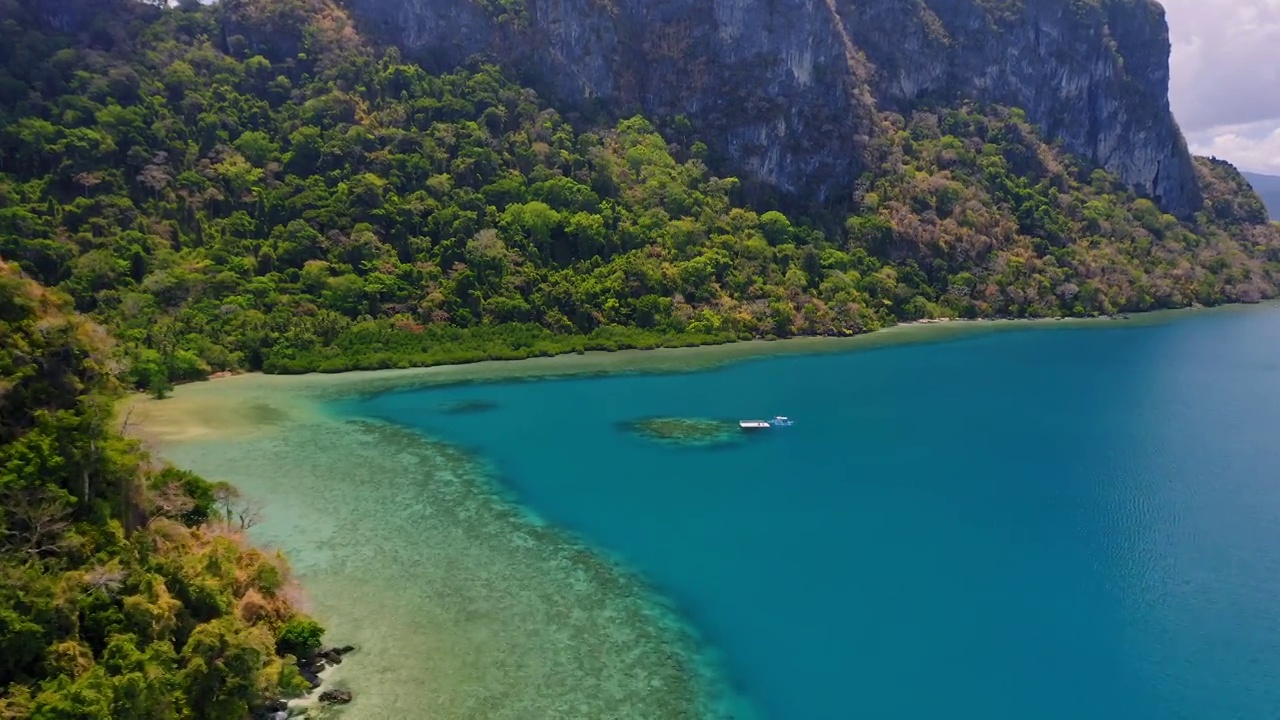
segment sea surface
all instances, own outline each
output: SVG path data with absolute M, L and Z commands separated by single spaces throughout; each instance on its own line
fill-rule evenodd
M 348 678 L 358 693 L 350 717 L 650 718 L 711 716 L 778 720 L 864 718 L 1219 720 L 1276 717 L 1280 694 L 1280 308 L 1181 314 L 1169 321 L 1046 326 L 844 353 L 757 359 L 699 371 L 492 382 L 326 396 L 309 439 L 286 420 L 274 436 L 175 443 L 164 452 L 179 463 L 234 482 L 283 511 L 254 532 L 290 553 L 322 619 L 371 650 Z M 795 425 L 689 447 L 638 435 L 632 422 L 654 417 L 735 420 L 788 414 Z M 348 479 L 333 488 L 335 467 Z

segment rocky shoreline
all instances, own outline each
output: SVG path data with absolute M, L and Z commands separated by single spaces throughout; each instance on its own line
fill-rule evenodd
M 311 688 L 305 696 L 291 700 L 280 698 L 272 699 L 254 716 L 256 720 L 284 720 L 313 717 L 315 709 L 330 705 L 344 705 L 354 700 L 354 694 L 348 689 L 326 687 L 328 671 L 342 664 L 345 656 L 356 651 L 354 646 L 347 645 L 338 647 L 320 648 L 310 655 L 297 661 L 296 666 L 300 675 L 310 684 Z

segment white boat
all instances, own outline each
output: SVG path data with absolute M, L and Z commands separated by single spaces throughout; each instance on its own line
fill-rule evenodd
M 739 428 L 746 430 L 766 429 L 776 427 L 788 427 L 793 425 L 793 421 L 785 416 L 777 416 L 770 420 L 739 420 Z

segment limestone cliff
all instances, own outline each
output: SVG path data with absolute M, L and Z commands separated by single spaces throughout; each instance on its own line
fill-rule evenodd
M 1186 217 L 1201 206 L 1194 167 L 1167 103 L 1169 42 L 1163 8 L 1153 0 L 504 0 L 346 0 L 364 27 L 435 67 L 457 65 L 478 54 L 495 58 L 561 103 L 603 101 L 616 114 L 640 111 L 657 118 L 686 115 L 729 171 L 778 190 L 838 204 L 844 202 L 869 162 L 868 148 L 880 129 L 879 113 L 967 99 L 1020 107 L 1051 137 L 1060 138 L 1067 149 L 1108 170 L 1173 213 Z

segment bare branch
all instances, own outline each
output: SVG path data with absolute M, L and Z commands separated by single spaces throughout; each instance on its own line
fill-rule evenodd
M 229 524 L 234 516 L 234 509 L 241 500 L 241 495 L 235 487 L 225 482 L 218 482 L 213 485 L 212 492 L 215 506 L 219 510 L 222 520 Z
M 157 490 L 150 493 L 147 499 L 149 514 L 153 517 L 179 518 L 192 510 L 195 506 L 194 500 L 185 492 L 180 484 L 176 482 L 170 482 Z
M 245 501 L 236 510 L 236 516 L 239 522 L 239 526 L 241 530 L 247 530 L 259 523 L 262 518 L 262 509 L 259 505 Z
M 7 521 L 3 534 L 10 545 L 27 554 L 37 556 L 61 552 L 74 545 L 74 540 L 66 536 L 66 532 L 70 527 L 72 510 L 66 496 L 56 494 L 47 490 L 17 490 L 9 493 L 5 500 Z
M 223 521 L 229 526 L 238 524 L 240 530 L 246 530 L 258 524 L 262 518 L 262 506 L 245 497 L 233 486 L 225 482 L 219 482 L 214 484 L 213 491 L 214 503 Z
M 92 590 L 105 592 L 111 595 L 122 586 L 127 573 L 119 568 L 110 568 L 100 565 L 90 570 L 85 574 L 84 583 Z

